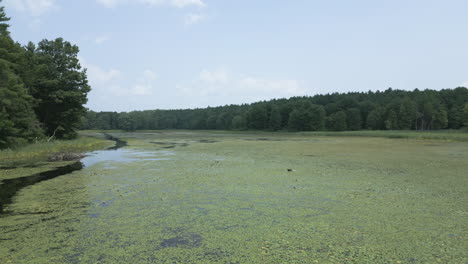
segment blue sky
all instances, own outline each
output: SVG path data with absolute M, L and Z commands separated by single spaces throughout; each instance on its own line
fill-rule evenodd
M 61 37 L 79 46 L 81 64 L 88 69 L 88 78 L 93 89 L 89 96 L 88 108 L 98 111 L 127 111 L 132 110 L 188 108 L 247 103 L 267 99 L 337 92 L 383 90 L 389 87 L 396 89 L 437 89 L 468 86 L 468 1 L 462 0 L 391 0 L 353 0 L 318 1 L 310 0 L 114 0 L 3 0 L 11 25 L 12 37 L 21 43 Z

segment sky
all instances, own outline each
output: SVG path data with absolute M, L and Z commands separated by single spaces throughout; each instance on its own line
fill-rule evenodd
M 157 109 L 179 109 L 249 103 L 268 99 L 330 93 L 393 89 L 442 89 L 468 85 L 468 1 L 464 0 L 319 0 L 78 0 L 2 0 L 10 20 L 12 38 L 23 44 L 61 37 L 78 46 L 81 65 L 86 68 L 91 89 L 86 107 L 95 111 L 123 111 Z

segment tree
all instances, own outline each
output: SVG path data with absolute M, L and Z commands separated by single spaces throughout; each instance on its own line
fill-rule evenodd
M 463 110 L 463 123 L 465 128 L 468 128 L 468 103 L 466 103 Z
M 315 131 L 324 130 L 325 128 L 326 113 L 324 107 L 320 105 L 311 104 L 309 111 L 311 115 L 310 126 L 310 130 Z
M 269 120 L 269 129 L 272 131 L 276 131 L 280 129 L 281 129 L 281 114 L 279 108 L 275 105 L 274 104 L 271 108 Z
M 122 113 L 119 117 L 118 121 L 119 123 L 119 128 L 126 131 L 134 131 L 135 129 L 135 123 L 133 118 L 132 118 L 130 113 Z
M 358 130 L 362 128 L 362 124 L 361 113 L 359 109 L 357 108 L 351 108 L 346 112 L 347 118 L 347 126 L 348 130 Z
M 250 109 L 247 115 L 248 125 L 249 128 L 255 129 L 259 129 L 259 130 L 267 128 L 267 124 L 268 118 L 266 106 L 263 104 L 256 104 Z
M 433 120 L 432 129 L 443 129 L 447 127 L 448 125 L 448 118 L 446 109 L 440 108 L 435 112 Z
M 9 36 L 8 27 L 9 29 L 9 24 L 2 22 L 6 22 L 10 20 L 11 19 L 7 17 L 5 13 L 4 8 L 3 6 L 0 6 L 0 35 L 5 36 Z M 0 5 L 2 1 L 3 0 L 0 0 Z
M 312 97 L 294 97 L 287 99 L 278 99 L 250 104 L 221 106 L 216 108 L 171 110 L 153 110 L 132 112 L 131 118 L 135 125 L 134 129 L 162 129 L 173 128 L 196 129 L 263 129 L 276 130 L 286 128 L 293 130 L 323 130 L 325 121 L 327 130 L 354 130 L 364 127 L 368 129 L 430 129 L 457 128 L 463 125 L 463 108 L 468 99 L 468 89 L 463 87 L 452 89 L 415 91 L 406 91 L 389 89 L 384 92 L 368 92 L 356 93 L 316 95 Z M 91 120 L 85 128 L 89 128 L 89 124 L 95 123 L 96 128 L 119 129 L 117 118 L 125 113 L 104 112 L 88 116 Z M 23 74 L 23 83 L 29 84 L 36 79 L 35 75 Z M 35 57 L 27 57 L 31 65 L 36 65 Z M 28 45 L 27 50 L 35 50 L 34 45 Z M 345 121 L 343 125 L 343 115 Z
M 289 130 L 294 131 L 302 131 L 306 130 L 307 117 L 305 113 L 300 111 L 299 109 L 295 109 L 290 113 L 288 125 Z
M 458 129 L 463 126 L 463 106 L 461 105 L 455 105 L 449 110 L 448 117 L 448 127 L 452 129 Z
M 42 135 L 38 122 L 31 107 L 32 97 L 28 95 L 26 90 L 23 86 L 18 77 L 10 70 L 9 70 L 6 62 L 0 59 L 0 149 L 30 142 Z
M 390 130 L 394 130 L 398 129 L 398 119 L 396 113 L 392 110 L 390 110 L 385 121 L 385 129 Z
M 76 136 L 75 130 L 80 127 L 83 117 L 86 112 L 84 105 L 87 101 L 87 94 L 90 90 L 87 79 L 86 70 L 82 69 L 78 59 L 79 48 L 60 38 L 52 41 L 46 40 L 41 41 L 36 49 L 32 51 L 37 60 L 35 67 L 35 72 L 34 80 L 29 88 L 32 96 L 37 100 L 34 109 L 39 120 L 42 124 L 45 130 L 47 135 L 59 138 L 72 138 Z
M 367 117 L 366 123 L 368 129 L 375 130 L 382 129 L 382 122 L 383 124 L 381 110 L 379 109 L 375 109 L 371 111 Z
M 399 109 L 399 127 L 402 129 L 407 130 L 411 129 L 411 128 L 416 117 L 417 112 L 416 105 L 410 98 L 406 97 L 402 102 Z
M 0 37 L 0 149 L 9 147 L 33 141 L 35 139 L 42 136 L 42 131 L 40 130 L 38 122 L 32 108 L 32 98 L 24 87 L 20 78 L 16 75 L 14 71 L 16 63 L 23 54 L 21 47 L 11 39 L 8 29 L 9 25 L 3 22 L 8 21 L 3 7 L 0 7 Z
M 328 121 L 328 128 L 329 130 L 338 131 L 345 131 L 347 128 L 346 120 L 347 118 L 346 113 L 343 111 L 339 111 L 329 116 Z
M 235 115 L 232 121 L 232 129 L 239 130 L 243 130 L 247 129 L 247 123 L 246 118 L 242 115 Z

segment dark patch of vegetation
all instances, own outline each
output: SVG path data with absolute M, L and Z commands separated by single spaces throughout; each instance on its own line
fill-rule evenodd
M 201 246 L 203 239 L 199 234 L 190 233 L 186 233 L 178 236 L 163 240 L 160 245 L 160 248 L 177 247 L 189 248 L 193 248 Z
M 171 149 L 177 147 L 186 147 L 190 145 L 187 143 L 168 142 L 167 142 L 149 142 L 156 145 L 160 145 L 160 148 L 163 149 Z
M 203 139 L 198 141 L 200 143 L 216 143 L 220 141 L 212 140 L 207 140 Z

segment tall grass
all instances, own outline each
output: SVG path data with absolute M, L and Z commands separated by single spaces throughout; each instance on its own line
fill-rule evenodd
M 17 148 L 11 149 L 0 150 L 0 166 L 15 166 L 23 164 L 28 164 L 36 162 L 46 161 L 48 157 L 54 153 L 61 152 L 67 152 L 80 153 L 106 147 L 112 145 L 111 141 L 93 137 L 82 136 L 76 139 L 66 141 L 58 140 L 47 142 L 41 142 L 25 145 Z

